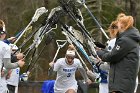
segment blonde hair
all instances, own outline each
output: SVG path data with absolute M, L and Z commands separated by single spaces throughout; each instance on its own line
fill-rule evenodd
M 119 18 L 126 16 L 124 13 L 119 13 L 117 16 L 116 20 L 119 20 Z
M 121 25 L 122 30 L 124 30 L 124 31 L 132 27 L 133 27 L 134 21 L 133 17 L 131 16 L 126 16 L 119 18 L 118 21 L 119 22 L 123 25 Z
M 75 47 L 71 44 L 68 46 L 68 50 L 72 50 L 75 51 Z

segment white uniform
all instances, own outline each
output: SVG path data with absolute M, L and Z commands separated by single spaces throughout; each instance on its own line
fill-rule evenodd
M 57 71 L 57 76 L 54 87 L 54 92 L 57 93 L 64 93 L 69 89 L 74 89 L 76 92 L 78 87 L 77 82 L 75 78 L 75 73 L 78 67 L 79 68 L 83 68 L 81 62 L 80 64 L 80 60 L 75 58 L 74 59 L 74 63 L 72 65 L 68 65 L 65 60 L 65 58 L 62 58 L 58 59 L 54 65 L 54 71 Z
M 12 69 L 12 71 L 11 75 L 9 79 L 7 79 L 7 84 L 15 86 L 18 86 L 19 80 L 19 74 L 20 68 L 19 67 L 15 69 Z
M 109 89 L 108 91 L 108 83 L 100 83 L 99 86 L 99 93 L 108 93 Z M 112 39 L 111 40 L 106 43 L 108 43 L 107 50 L 110 51 L 112 50 L 115 45 L 116 39 L 116 38 Z M 108 65 L 108 67 L 109 67 L 109 66 Z M 109 71 L 109 68 L 108 69 Z
M 7 93 L 8 89 L 7 87 L 6 76 L 8 74 L 6 69 L 3 67 L 3 70 L 5 70 L 4 73 L 3 77 L 1 77 L 1 81 L 3 90 L 3 93 Z M 1 92 L 0 91 L 0 93 L 1 93 Z
M 15 86 L 15 93 L 19 92 L 18 91 L 19 77 L 20 68 L 18 67 L 19 68 L 12 69 L 12 71 L 9 79 L 7 79 L 7 84 L 10 85 Z M 19 48 L 17 46 L 13 44 L 9 44 L 9 46 L 10 46 L 12 50 L 17 50 Z
M 5 58 L 11 58 L 11 50 L 10 46 L 7 45 L 7 44 L 2 41 L 0 41 L 0 71 L 2 68 L 3 61 L 1 61 Z M 0 93 L 7 93 L 7 88 L 5 79 L 1 77 L 1 70 L 0 73 Z
M 19 77 L 20 68 L 19 67 L 15 69 L 12 69 L 12 71 L 11 75 L 9 79 L 7 79 L 7 84 L 14 86 L 15 86 L 15 90 L 17 87 L 18 89 Z M 16 93 L 17 93 L 16 89 L 15 92 Z

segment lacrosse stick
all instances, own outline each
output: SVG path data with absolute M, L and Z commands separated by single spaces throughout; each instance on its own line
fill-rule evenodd
M 32 23 L 36 22 L 41 15 L 49 11 L 45 9 L 47 8 L 43 7 L 40 7 L 42 8 L 38 8 L 35 13 L 34 16 L 33 16 L 31 21 L 30 22 L 22 32 L 15 42 L 13 43 L 16 44 L 23 35 L 25 33 Z
M 62 7 L 62 8 L 64 11 L 65 12 L 75 21 L 77 25 L 81 30 L 80 30 L 86 37 L 89 41 L 90 43 L 90 48 L 92 49 L 92 53 L 95 57 L 99 58 L 95 50 L 96 45 L 94 43 L 95 41 L 94 40 L 86 29 L 84 25 L 82 23 L 80 19 L 75 16 L 76 14 L 72 11 L 72 7 L 70 6 L 69 2 L 66 2 L 65 0 L 61 0 L 59 1 Z
M 19 47 L 20 50 L 27 42 L 28 41 L 32 38 L 32 36 L 36 35 L 34 36 L 39 35 L 37 36 L 38 38 L 33 42 L 36 42 L 36 47 L 40 44 L 42 39 L 43 39 L 44 35 L 47 34 L 54 29 L 58 28 L 57 27 L 57 23 L 56 25 L 58 18 L 59 20 L 59 16 L 57 15 L 57 11 L 54 10 L 56 10 L 60 10 L 58 6 L 58 9 L 57 8 L 57 7 L 53 9 L 52 9 L 51 13 L 50 13 L 48 18 L 47 19 L 44 26 L 43 23 L 35 32 L 31 33 L 31 34 Z M 55 27 L 54 28 L 51 26 L 55 25 Z M 17 51 L 19 50 L 15 51 L 15 54 Z M 58 13 L 59 15 L 59 12 Z
M 79 40 L 82 44 L 83 42 L 83 37 L 81 32 L 72 28 L 71 26 L 70 29 L 70 30 L 73 35 L 74 37 L 75 35 L 75 39 L 76 37 L 78 41 Z M 80 55 L 76 49 L 75 47 L 75 50 L 77 55 L 81 61 L 81 62 L 86 70 L 89 71 L 88 67 L 87 66 Z M 68 42 L 74 46 L 72 42 L 72 41 L 68 35 L 68 33 L 66 33 L 66 29 L 63 28 L 64 31 L 61 32 L 66 36 Z
M 66 37 L 70 39 L 67 41 L 71 40 L 74 44 L 75 46 L 76 44 L 76 48 L 77 46 L 79 50 L 84 56 L 87 60 L 93 67 L 97 72 L 99 71 L 97 66 L 96 68 L 96 64 L 95 66 L 94 64 L 91 60 L 86 52 L 83 47 L 79 40 L 78 41 L 72 33 L 71 34 L 71 29 L 67 26 L 63 24 L 62 28 L 64 32 L 63 31 L 64 35 L 68 36 Z
M 59 19 L 62 14 L 61 7 L 58 6 L 58 7 L 52 9 L 48 16 L 47 21 L 46 19 L 46 24 L 42 30 L 40 34 L 40 36 L 45 34 L 49 33 L 49 31 L 57 28 L 57 24 L 55 23 L 57 23 Z M 55 26 L 53 29 L 54 24 Z
M 56 40 L 57 46 L 58 48 L 52 61 L 54 64 L 54 60 L 55 61 L 58 54 L 59 50 L 65 46 L 67 42 L 67 40 Z M 48 76 L 50 76 L 53 71 L 53 68 L 51 66 L 48 70 Z M 62 43 L 64 44 L 59 44 Z
M 22 74 L 20 78 L 22 78 L 23 81 L 25 81 L 28 80 L 28 77 L 29 77 L 30 73 L 34 67 L 41 54 L 43 53 L 44 50 L 49 43 L 54 39 L 54 33 L 49 33 L 48 36 L 45 38 L 45 46 L 42 48 L 42 50 L 39 52 L 38 56 L 35 58 L 35 60 L 33 61 L 34 53 L 32 54 L 32 57 L 28 65 L 26 72 Z M 42 41 L 41 42 L 42 42 Z M 36 47 L 37 48 L 37 47 Z M 34 51 L 35 52 L 35 51 Z M 33 62 L 32 62 L 33 61 Z M 31 63 L 32 63 L 32 64 Z M 25 78 L 25 79 L 24 79 Z
M 77 2 L 81 4 L 86 8 L 88 12 L 95 22 L 98 27 L 107 39 L 108 41 L 109 39 L 109 38 L 107 34 L 106 34 L 104 30 L 101 26 L 97 20 L 88 7 L 85 3 L 87 1 L 83 0 L 77 0 Z
M 80 61 L 83 65 L 86 70 L 86 71 L 90 71 L 89 70 L 87 66 L 80 55 L 76 49 L 75 47 L 75 49 L 76 53 L 80 60 Z M 68 34 L 66 32 L 62 31 L 62 33 L 66 36 L 67 40 L 70 44 L 74 46 L 72 42 L 68 36 Z

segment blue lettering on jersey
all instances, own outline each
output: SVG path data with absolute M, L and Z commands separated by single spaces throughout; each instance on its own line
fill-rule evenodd
M 16 74 L 19 74 L 19 69 L 16 69 Z
M 63 71 L 66 72 L 71 72 L 76 71 L 76 68 L 64 68 Z

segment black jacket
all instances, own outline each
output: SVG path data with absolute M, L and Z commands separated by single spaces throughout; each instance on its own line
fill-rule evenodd
M 106 62 L 108 62 L 110 63 L 109 78 L 109 90 L 110 92 L 115 91 L 121 91 L 123 93 L 134 93 L 134 90 L 136 81 L 136 77 L 138 73 L 139 67 L 139 46 L 140 36 L 139 32 L 136 28 L 132 28 L 118 35 L 115 45 L 111 52 L 106 53 L 102 51 L 98 51 L 97 53 L 99 54 L 101 59 Z

